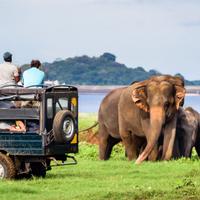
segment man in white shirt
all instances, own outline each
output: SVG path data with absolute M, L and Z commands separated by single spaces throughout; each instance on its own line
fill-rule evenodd
M 12 64 L 12 54 L 9 52 L 5 52 L 7 53 L 4 53 L 3 57 L 5 62 L 1 64 L 0 65 L 0 86 L 7 85 L 12 85 L 18 83 L 20 79 L 18 69 L 15 65 Z

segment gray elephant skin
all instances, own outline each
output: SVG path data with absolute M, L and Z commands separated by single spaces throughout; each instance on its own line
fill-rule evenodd
M 181 78 L 168 75 L 161 76 L 153 76 L 147 80 L 135 83 L 129 86 L 111 91 L 103 100 L 100 106 L 98 115 L 99 129 L 99 156 L 101 160 L 108 160 L 113 146 L 121 140 L 124 144 L 128 159 L 132 160 L 137 158 L 136 163 L 139 164 L 149 156 L 151 160 L 155 160 L 157 155 L 158 146 L 157 142 L 162 131 L 164 135 L 163 144 L 162 159 L 168 160 L 171 158 L 172 154 L 176 131 L 177 111 L 183 102 L 185 94 L 184 83 Z M 138 150 L 144 142 L 146 138 L 147 144 L 137 159 Z
M 173 157 L 175 158 L 186 157 L 191 157 L 192 150 L 193 146 L 195 148 L 198 155 L 199 157 L 200 155 L 200 114 L 194 109 L 190 107 L 185 108 L 187 109 L 180 108 L 178 112 L 177 127 L 175 142 L 173 153 Z

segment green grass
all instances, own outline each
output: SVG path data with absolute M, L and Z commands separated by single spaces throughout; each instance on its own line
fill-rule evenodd
M 49 170 L 45 179 L 37 178 L 9 181 L 5 180 L 0 182 L 0 200 L 34 200 L 38 199 L 47 200 L 62 200 L 66 199 L 75 200 L 102 200 L 106 199 L 113 200 L 144 200 L 149 199 L 158 200 L 162 199 L 167 200 L 171 199 L 190 200 L 196 200 L 200 199 L 200 161 L 194 157 L 190 160 L 182 159 L 175 161 L 167 161 L 151 163 L 152 162 L 145 162 L 138 166 L 131 162 L 127 161 L 124 155 L 124 148 L 120 145 L 115 147 L 112 153 L 112 158 L 108 161 L 98 161 L 98 147 L 95 145 L 91 145 L 81 142 L 79 146 L 81 151 L 76 156 L 78 163 L 77 165 L 71 165 L 60 167 L 53 167 L 50 172 Z
M 146 199 L 181 199 L 185 200 L 194 199 L 200 199 L 200 164 L 198 160 L 189 160 L 183 159 L 176 161 L 151 163 L 147 162 L 137 166 L 132 162 L 126 161 L 121 151 L 117 157 L 113 157 L 108 161 L 99 161 L 97 158 L 97 147 L 95 146 L 84 144 L 79 145 L 86 151 L 84 155 L 82 155 L 82 149 L 79 155 L 77 155 L 78 164 L 73 166 L 54 167 L 51 171 L 48 172 L 45 179 L 35 178 L 29 180 L 3 181 L 0 182 L 0 196 L 1 200 L 7 199 L 12 200 L 34 199 L 55 200 L 70 199 L 74 200 L 79 199 L 100 199 L 122 200 L 135 199 L 141 200 Z

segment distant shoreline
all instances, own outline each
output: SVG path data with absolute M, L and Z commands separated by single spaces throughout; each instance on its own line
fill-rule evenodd
M 75 87 L 77 87 L 80 93 L 107 93 L 114 89 L 118 88 L 127 87 L 124 85 L 116 85 L 118 86 L 114 85 L 108 86 L 90 85 L 78 85 Z M 185 86 L 186 90 L 186 95 L 189 96 L 199 96 L 200 94 L 200 86 Z

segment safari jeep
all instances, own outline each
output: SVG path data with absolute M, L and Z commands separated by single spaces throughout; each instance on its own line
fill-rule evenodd
M 38 88 L 32 87 L 28 88 L 16 87 L 6 87 L 0 88 L 0 179 L 6 178 L 11 179 L 26 174 L 45 177 L 47 170 L 51 169 L 51 161 L 53 160 L 58 164 L 62 165 L 67 163 L 72 164 L 76 164 L 76 159 L 72 156 L 67 155 L 69 154 L 78 152 L 78 91 L 76 87 L 62 85 L 60 86 L 42 87 Z M 25 127 L 23 130 L 16 124 L 20 122 Z M 68 158 L 72 159 L 72 162 L 68 162 Z

